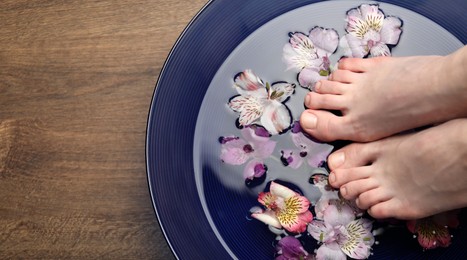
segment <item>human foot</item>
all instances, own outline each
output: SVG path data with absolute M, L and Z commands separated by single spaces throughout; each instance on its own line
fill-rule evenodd
M 350 58 L 341 60 L 338 65 L 338 70 L 332 73 L 330 80 L 323 80 L 315 86 L 315 92 L 310 92 L 305 99 L 305 104 L 309 109 L 303 112 L 300 121 L 304 130 L 316 138 L 323 141 L 348 140 L 363 142 L 372 141 L 414 128 L 447 121 L 453 118 L 467 117 L 467 46 L 448 56 L 423 56 L 395 58 L 391 57 L 382 57 L 366 59 L 360 59 Z M 341 111 L 342 116 L 338 116 L 326 110 L 337 110 Z
M 376 218 L 384 218 L 393 217 L 401 219 L 414 219 L 428 216 L 438 213 L 467 206 L 467 119 L 458 119 L 412 134 L 395 136 L 369 143 L 356 143 L 349 145 L 330 155 L 328 162 L 331 172 L 329 179 L 330 184 L 336 188 L 340 188 L 341 195 L 347 199 L 356 199 L 357 206 L 364 210 L 368 209 L 369 214 Z

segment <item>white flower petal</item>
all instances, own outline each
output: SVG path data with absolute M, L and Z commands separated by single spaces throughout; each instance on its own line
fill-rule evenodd
M 257 98 L 250 96 L 243 96 L 239 95 L 241 96 L 237 96 L 230 100 L 229 104 L 228 104 L 231 109 L 237 112 L 240 112 L 240 116 L 239 119 L 240 125 L 244 126 L 249 125 L 256 121 L 256 120 L 262 116 L 263 112 L 263 104 Z
M 324 244 L 320 246 L 316 253 L 316 259 L 319 260 L 330 260 L 328 259 L 337 260 L 346 260 L 347 258 L 345 254 L 344 254 L 336 243 L 331 243 L 327 244 Z
M 383 26 L 380 32 L 381 36 L 381 42 L 386 43 L 384 44 L 396 45 L 399 41 L 402 30 L 401 31 L 402 21 L 397 17 L 389 16 L 391 17 L 386 17 L 384 20 Z
M 277 228 L 282 228 L 282 226 L 276 216 L 274 212 L 268 210 L 261 213 L 255 213 L 251 214 L 252 217 L 268 225 L 270 225 Z
M 382 56 L 391 56 L 391 54 L 390 50 L 386 44 L 380 42 L 371 48 L 370 51 L 371 56 L 375 57 Z
M 324 221 L 328 224 L 334 226 L 342 225 L 346 225 L 348 224 L 355 219 L 355 215 L 352 209 L 347 204 L 343 204 L 339 201 L 337 201 L 328 206 L 324 212 Z
M 270 93 L 273 93 L 270 98 L 275 100 L 279 102 L 283 102 L 294 93 L 295 89 L 295 84 L 288 83 L 284 82 L 277 82 L 279 83 L 274 83 L 271 87 L 272 92 Z
M 270 189 L 271 194 L 275 195 L 276 196 L 281 197 L 285 199 L 298 195 L 296 193 L 290 189 L 282 185 L 275 182 L 271 182 Z
M 348 47 L 349 51 L 345 52 L 351 54 L 350 57 L 361 58 L 362 58 L 368 55 L 368 48 L 365 41 L 354 36 L 350 34 L 348 34 L 343 37 L 342 38 L 340 42 L 342 48 Z
M 254 91 L 259 89 L 264 88 L 264 84 L 261 79 L 257 76 L 250 70 L 245 70 L 237 75 L 234 80 L 235 82 L 235 86 L 243 90 L 248 91 Z
M 301 86 L 310 90 L 313 90 L 315 85 L 319 80 L 326 79 L 329 77 L 327 76 L 321 76 L 319 73 L 319 68 L 315 67 L 304 68 L 299 74 L 298 77 L 299 82 Z
M 314 43 L 315 47 L 324 50 L 327 54 L 331 54 L 335 52 L 338 46 L 339 40 L 338 32 L 333 29 L 327 29 L 319 27 L 314 27 L 310 32 L 309 37 L 312 41 Z
M 351 222 L 345 226 L 345 232 L 342 232 L 343 236 L 340 236 L 341 239 L 338 242 L 341 248 L 344 253 L 352 258 L 357 259 L 365 259 L 369 257 L 371 252 L 370 249 L 374 242 L 374 238 L 371 232 L 372 224 L 371 226 L 371 221 L 364 219 L 358 219 Z
M 283 60 L 287 65 L 287 70 L 293 70 L 297 72 L 306 67 L 313 66 L 318 58 L 316 50 L 312 41 L 307 36 L 302 33 L 292 33 L 290 37 L 289 43 L 286 44 L 283 49 Z
M 263 113 L 261 117 L 261 125 L 272 135 L 278 134 L 282 132 L 289 127 L 290 127 L 292 119 L 289 111 L 287 107 L 281 103 L 273 100 L 269 102 L 269 104 L 265 106 Z

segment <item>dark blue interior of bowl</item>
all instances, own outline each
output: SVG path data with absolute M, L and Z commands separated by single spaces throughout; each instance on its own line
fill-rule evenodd
M 212 229 L 203 210 L 197 191 L 193 166 L 193 140 L 198 113 L 206 91 L 217 70 L 238 44 L 259 27 L 275 17 L 299 7 L 317 2 L 312 0 L 215 0 L 208 3 L 187 27 L 173 48 L 161 72 L 153 98 L 148 121 L 146 151 L 147 170 L 150 192 L 155 210 L 167 239 L 176 256 L 181 259 L 227 259 L 231 257 L 221 243 Z M 274 237 L 265 226 L 246 220 L 246 214 L 252 205 L 256 205 L 256 197 L 251 197 L 224 190 L 207 166 L 203 171 L 203 183 L 209 194 L 204 194 L 209 208 L 217 210 L 210 213 L 220 234 L 235 256 L 241 259 L 270 259 L 274 254 L 272 243 Z M 374 254 L 383 259 L 433 259 L 467 259 L 467 251 L 464 247 L 467 236 L 465 228 L 455 232 L 453 243 L 448 249 L 435 250 L 430 252 L 414 251 L 416 240 L 399 236 L 400 230 L 395 229 L 380 237 L 380 244 L 374 247 Z M 440 1 L 436 0 L 418 1 L 394 0 L 396 1 L 380 1 L 397 5 L 411 10 L 431 19 L 446 29 L 466 45 L 467 42 L 467 2 L 460 0 Z

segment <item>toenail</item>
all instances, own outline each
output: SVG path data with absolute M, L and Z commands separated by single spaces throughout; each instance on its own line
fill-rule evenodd
M 317 124 L 317 117 L 313 114 L 311 113 L 307 113 L 307 115 L 303 117 L 302 122 L 301 122 L 303 127 L 306 129 L 315 129 Z
M 334 172 L 331 172 L 329 176 L 329 181 L 330 183 L 334 183 L 336 181 L 336 177 Z
M 315 85 L 314 90 L 315 88 L 315 91 L 319 92 L 321 88 L 322 83 L 320 82 L 322 81 L 318 81 Z
M 347 191 L 346 187 L 341 187 L 340 190 L 341 195 L 345 197 L 347 195 Z
M 309 99 L 311 99 L 309 95 L 306 95 L 305 98 L 305 105 L 308 106 L 308 103 L 309 105 L 311 100 Z
M 345 156 L 344 152 L 337 152 L 331 155 L 330 155 L 328 160 L 330 165 L 332 168 L 336 168 L 340 166 L 344 163 L 345 157 Z

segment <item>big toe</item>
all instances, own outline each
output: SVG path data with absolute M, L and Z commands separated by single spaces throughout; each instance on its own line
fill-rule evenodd
M 328 142 L 338 140 L 347 140 L 352 133 L 350 128 L 346 126 L 344 117 L 340 117 L 333 114 L 331 112 L 318 110 L 309 110 L 304 111 L 301 115 L 300 119 L 300 123 L 303 130 L 314 137 L 322 141 Z

